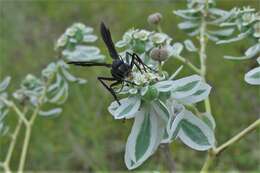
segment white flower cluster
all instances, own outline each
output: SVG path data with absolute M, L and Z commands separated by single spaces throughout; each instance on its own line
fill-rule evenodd
M 180 54 L 182 49 L 182 44 L 181 46 L 181 50 L 179 49 L 180 47 L 180 43 L 177 43 L 173 44 L 172 42 L 172 38 L 168 35 L 164 33 L 154 32 L 156 31 L 150 31 L 142 29 L 131 29 L 124 33 L 124 34 L 121 40 L 116 43 L 116 47 L 124 49 L 124 50 L 121 54 L 122 58 L 123 57 L 125 56 L 125 52 L 136 52 L 145 63 L 156 67 L 158 66 L 158 62 L 162 62 L 166 61 L 170 57 L 176 54 L 176 53 Z
M 119 41 L 116 43 L 116 47 L 121 48 L 125 47 L 126 48 L 129 50 L 130 50 L 139 54 L 148 53 L 152 48 L 156 47 L 160 47 L 169 46 L 172 40 L 168 35 L 164 33 L 160 33 L 149 31 L 142 29 L 130 29 L 130 30 L 126 32 L 123 36 L 123 39 Z

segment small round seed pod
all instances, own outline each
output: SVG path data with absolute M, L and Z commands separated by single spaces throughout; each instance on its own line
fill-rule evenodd
M 162 15 L 161 14 L 157 12 L 158 13 L 154 13 L 148 16 L 147 20 L 149 24 L 154 24 L 155 25 L 159 24 L 162 18 Z
M 168 57 L 169 56 L 168 51 L 165 47 L 157 48 L 158 47 L 154 48 L 153 48 L 150 53 L 150 56 L 153 60 L 161 62 L 166 60 Z

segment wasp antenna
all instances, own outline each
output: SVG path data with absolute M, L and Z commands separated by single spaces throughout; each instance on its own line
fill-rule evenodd
M 118 59 L 119 57 L 114 45 L 114 43 L 113 43 L 111 35 L 109 30 L 104 23 L 105 22 L 101 22 L 100 29 L 101 35 L 107 47 L 111 57 L 114 59 Z

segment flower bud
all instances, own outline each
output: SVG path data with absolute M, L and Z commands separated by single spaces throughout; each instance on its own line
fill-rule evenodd
M 161 14 L 157 12 L 158 13 L 154 13 L 148 16 L 147 20 L 149 24 L 154 24 L 155 25 L 159 24 L 160 20 L 161 22 L 162 16 Z
M 144 99 L 142 100 L 149 101 L 147 102 L 155 100 L 159 95 L 159 91 L 153 86 L 148 86 L 146 91 L 142 98 Z
M 150 57 L 154 60 L 157 61 L 161 61 L 159 62 L 164 61 L 168 58 L 168 55 L 169 57 L 168 51 L 165 47 L 157 48 L 158 47 L 154 48 L 153 48 L 150 53 Z

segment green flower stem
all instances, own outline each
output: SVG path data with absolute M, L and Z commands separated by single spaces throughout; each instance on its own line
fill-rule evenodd
M 180 61 L 191 69 L 196 73 L 200 75 L 201 75 L 201 70 L 191 63 L 188 59 L 183 57 L 179 55 L 174 55 L 174 58 Z
M 159 24 L 157 24 L 156 29 L 157 27 L 157 31 L 161 33 L 162 31 L 161 25 Z
M 201 170 L 201 173 L 207 173 L 210 166 L 216 157 L 223 151 L 231 145 L 237 142 L 245 136 L 254 130 L 258 127 L 260 126 L 260 119 L 258 119 L 242 131 L 236 135 L 220 146 L 214 149 L 210 150 L 209 150 L 207 158 Z

